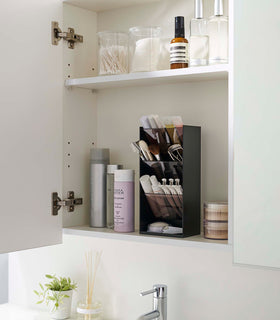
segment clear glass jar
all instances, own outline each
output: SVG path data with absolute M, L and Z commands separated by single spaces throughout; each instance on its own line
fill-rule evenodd
M 129 29 L 130 43 L 130 72 L 137 72 L 154 71 L 159 70 L 160 51 L 161 47 L 160 41 L 161 27 L 134 27 Z
M 105 31 L 98 33 L 99 45 L 99 75 L 110 75 L 128 73 L 128 33 L 113 32 Z
M 102 304 L 99 302 L 97 301 L 90 304 L 88 304 L 84 302 L 79 302 L 77 308 L 77 315 L 78 313 L 77 319 L 80 320 L 102 320 L 103 318 Z

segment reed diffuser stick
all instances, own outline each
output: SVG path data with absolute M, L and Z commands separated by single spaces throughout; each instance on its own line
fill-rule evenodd
M 93 294 L 96 276 L 98 268 L 99 267 L 102 254 L 102 252 L 97 252 L 95 253 L 94 262 L 91 260 L 93 260 L 93 256 L 92 251 L 88 251 L 90 252 L 85 253 L 85 258 L 87 270 L 87 294 L 86 299 L 87 309 L 90 309 L 93 299 Z M 86 314 L 84 317 L 85 320 L 91 320 L 91 314 Z
M 96 252 L 94 262 L 94 268 L 93 275 L 91 279 L 91 283 L 90 296 L 91 301 L 90 299 L 91 303 L 92 302 L 93 292 L 95 281 L 97 271 L 99 266 L 102 253 L 103 252 Z

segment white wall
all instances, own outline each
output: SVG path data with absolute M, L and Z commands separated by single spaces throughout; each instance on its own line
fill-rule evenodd
M 86 273 L 84 254 L 89 249 L 103 251 L 101 266 L 97 277 L 96 288 L 96 295 L 104 304 L 106 319 L 119 320 L 128 320 L 135 319 L 141 314 L 152 309 L 152 297 L 139 297 L 139 291 L 149 289 L 154 283 L 163 283 L 168 285 L 168 320 L 182 319 L 203 320 L 266 320 L 279 320 L 280 316 L 280 271 L 256 269 L 232 265 L 232 257 L 231 250 L 210 250 L 188 247 L 178 247 L 103 239 L 64 235 L 63 245 L 29 250 L 10 254 L 10 302 L 25 306 L 36 307 L 33 289 L 37 289 L 37 283 L 42 280 L 45 273 L 70 276 L 79 283 L 79 290 L 74 296 L 74 304 L 77 299 L 81 299 L 85 291 Z
M 8 301 L 8 255 L 6 254 L 0 254 L 0 304 L 5 303 Z

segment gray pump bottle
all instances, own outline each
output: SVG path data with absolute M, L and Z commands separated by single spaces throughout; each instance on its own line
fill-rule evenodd
M 110 158 L 109 149 L 97 148 L 91 148 L 90 175 L 90 201 L 91 205 L 90 212 L 90 227 L 106 227 L 106 181 L 107 165 L 109 164 Z

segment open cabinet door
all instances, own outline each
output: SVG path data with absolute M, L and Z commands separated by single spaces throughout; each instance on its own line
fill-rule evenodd
M 61 214 L 57 216 L 51 216 L 51 192 L 57 192 L 61 195 L 62 185 L 62 91 L 63 82 L 62 71 L 62 43 L 55 47 L 51 43 L 51 21 L 59 21 L 62 25 L 62 0 L 10 0 L 0 2 L 0 33 L 1 37 L 0 66 L 0 133 L 1 145 L 0 168 L 0 253 L 25 249 L 60 243 L 62 231 L 61 224 Z
M 280 211 L 279 207 L 280 193 L 280 97 L 279 78 L 280 70 L 279 55 L 280 49 L 279 34 L 280 21 L 279 16 L 280 4 L 279 0 L 256 1 L 252 0 L 234 0 L 235 31 L 234 42 L 234 130 L 234 262 L 239 263 L 280 268 Z

